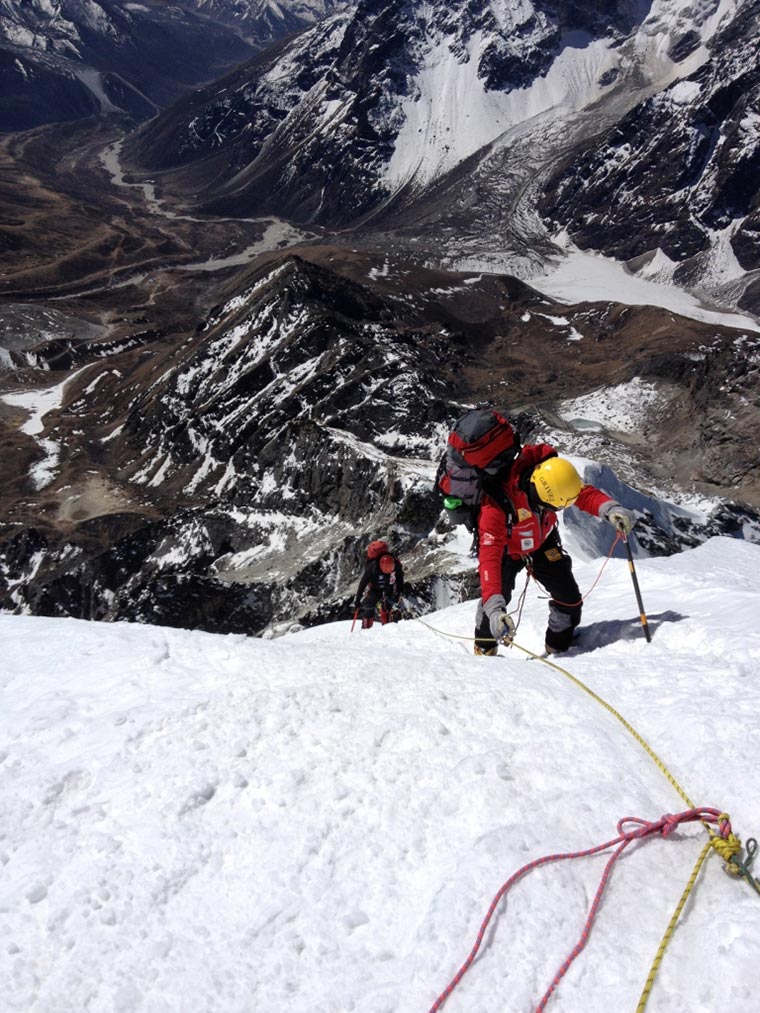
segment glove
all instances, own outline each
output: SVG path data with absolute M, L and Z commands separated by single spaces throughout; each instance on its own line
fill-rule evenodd
M 515 633 L 515 624 L 511 617 L 504 611 L 499 611 L 491 615 L 489 620 L 492 636 L 499 642 L 511 642 Z
M 491 634 L 496 641 L 507 643 L 513 639 L 515 632 L 515 624 L 506 611 L 506 602 L 503 595 L 497 594 L 491 596 L 484 604 L 483 608 L 489 620 Z
M 623 532 L 626 536 L 630 533 L 636 522 L 636 517 L 634 513 L 618 503 L 613 501 L 604 507 L 604 519 L 614 527 Z

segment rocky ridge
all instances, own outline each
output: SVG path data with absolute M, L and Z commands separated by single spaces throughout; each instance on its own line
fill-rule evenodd
M 147 119 L 195 88 L 218 77 L 274 41 L 299 31 L 333 10 L 332 0 L 282 0 L 276 5 L 260 0 L 250 3 L 239 0 L 183 0 L 170 4 L 147 0 L 143 3 L 127 4 L 109 0 L 0 0 L 0 131 L 26 130 L 38 125 L 106 113 L 126 112 L 137 120 Z
M 618 462 L 618 473 L 632 480 L 663 481 L 671 466 L 699 446 L 703 463 L 714 450 L 720 468 L 693 471 L 682 479 L 714 492 L 730 481 L 732 427 L 717 428 L 719 410 L 701 429 L 693 425 L 706 375 L 736 352 L 759 352 L 738 346 L 735 333 L 687 321 L 676 335 L 666 313 L 601 306 L 559 307 L 514 279 L 420 270 L 416 265 L 315 246 L 268 258 L 220 288 L 218 302 L 198 328 L 184 333 L 134 330 L 117 342 L 96 334 L 87 340 L 59 340 L 10 352 L 16 393 L 0 401 L 3 457 L 13 464 L 3 496 L 0 553 L 4 607 L 45 614 L 142 621 L 257 634 L 345 615 L 365 544 L 378 533 L 387 534 L 405 558 L 421 602 L 472 593 L 472 575 L 453 570 L 431 482 L 448 426 L 464 404 L 484 397 L 509 406 L 526 439 L 533 433 L 571 451 Z M 580 430 L 551 413 L 560 395 L 597 388 L 599 376 L 643 379 L 659 392 L 648 426 L 634 437 Z M 752 538 L 757 518 L 751 509 L 723 507 L 701 526 L 685 511 L 644 519 L 641 533 L 648 551 L 667 552 L 728 528 Z M 22 383 L 40 383 L 57 392 L 51 408 L 30 425 Z M 647 463 L 667 430 L 668 440 L 654 470 Z

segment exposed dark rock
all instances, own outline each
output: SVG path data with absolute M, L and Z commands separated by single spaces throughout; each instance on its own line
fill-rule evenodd
M 189 6 L 124 4 L 108 0 L 62 0 L 54 7 L 31 0 L 0 12 L 0 130 L 23 130 L 43 124 L 119 110 L 141 120 L 250 56 L 254 47 L 233 28 L 196 14 Z

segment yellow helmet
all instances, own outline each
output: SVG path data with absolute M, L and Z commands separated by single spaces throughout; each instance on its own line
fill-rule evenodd
M 561 509 L 574 503 L 581 491 L 583 484 L 575 467 L 566 459 L 554 457 L 540 463 L 531 473 L 530 480 L 541 503 L 556 509 Z

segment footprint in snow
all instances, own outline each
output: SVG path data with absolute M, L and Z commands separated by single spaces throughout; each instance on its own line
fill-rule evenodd
M 196 810 L 206 804 L 216 795 L 217 785 L 213 784 L 208 784 L 203 787 L 189 796 L 178 812 L 178 819 Z

